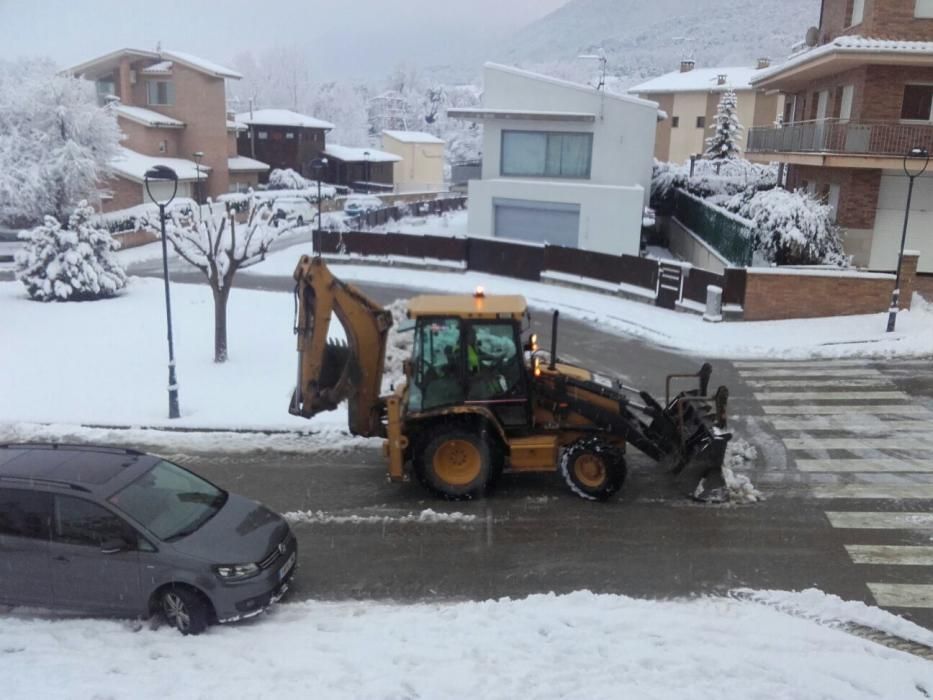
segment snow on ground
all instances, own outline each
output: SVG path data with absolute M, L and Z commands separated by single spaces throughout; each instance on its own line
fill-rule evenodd
M 439 512 L 429 508 L 416 513 L 409 512 L 403 515 L 375 515 L 371 516 L 351 514 L 347 515 L 336 515 L 319 510 L 315 511 L 295 511 L 284 513 L 283 517 L 291 523 L 324 524 L 332 523 L 341 524 L 374 524 L 401 523 L 472 523 L 477 520 L 477 516 L 458 512 L 449 513 Z
M 213 302 L 207 285 L 172 284 L 172 305 L 181 419 L 167 419 L 167 351 L 163 285 L 160 280 L 132 278 L 126 290 L 114 299 L 80 303 L 41 303 L 28 300 L 19 282 L 0 283 L 0 327 L 9 329 L 0 348 L 0 365 L 8 369 L 0 375 L 0 424 L 6 424 L 5 432 L 29 432 L 24 423 L 42 422 L 112 426 L 157 426 L 267 430 L 271 429 L 328 431 L 329 449 L 347 424 L 344 410 L 322 414 L 312 422 L 290 415 L 287 410 L 294 385 L 297 359 L 293 332 L 293 304 L 289 294 L 233 289 L 228 306 L 229 361 L 221 365 L 213 363 Z M 342 338 L 342 327 L 334 322 L 331 336 Z M 228 438 L 206 435 L 197 439 L 219 442 Z M 186 437 L 179 434 L 171 439 L 172 446 L 182 443 Z
M 333 264 L 330 269 L 339 277 L 349 281 L 413 287 L 444 293 L 470 293 L 481 284 L 488 294 L 524 294 L 532 307 L 542 310 L 560 309 L 561 314 L 590 322 L 603 329 L 637 337 L 665 348 L 701 355 L 705 358 L 786 359 L 861 357 L 923 356 L 933 353 L 933 306 L 915 295 L 913 311 L 899 313 L 896 333 L 885 333 L 887 313 L 839 317 L 777 321 L 708 323 L 696 315 L 677 312 L 605 294 L 472 272 L 452 273 L 388 266 Z M 264 262 L 243 272 L 269 275 L 292 275 L 298 252 L 286 249 L 273 254 Z
M 933 664 L 745 598 L 706 598 L 689 601 L 651 601 L 582 591 L 563 596 L 537 595 L 520 600 L 400 605 L 365 602 L 310 602 L 281 605 L 255 621 L 210 630 L 200 637 L 183 638 L 170 629 L 113 621 L 38 618 L 20 614 L 0 617 L 0 675 L 6 700 L 88 697 L 152 698 L 227 697 L 305 697 L 338 699 L 482 698 L 486 700 L 524 698 L 637 698 L 641 700 L 741 699 L 924 700 L 933 694 Z
M 395 221 L 390 221 L 384 225 L 369 230 L 376 232 L 411 233 L 440 236 L 459 236 L 464 237 L 468 235 L 467 220 L 467 209 L 460 209 L 437 215 L 423 216 L 407 216 Z
M 746 440 L 734 437 L 727 446 L 723 467 L 723 475 L 730 497 L 730 501 L 734 503 L 751 503 L 764 500 L 762 493 L 756 489 L 748 476 L 737 472 L 745 466 L 747 462 L 751 462 L 758 458 L 758 450 Z

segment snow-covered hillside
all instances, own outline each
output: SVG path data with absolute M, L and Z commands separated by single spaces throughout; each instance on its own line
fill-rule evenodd
M 519 31 L 504 46 L 496 60 L 541 68 L 575 77 L 594 72 L 594 64 L 576 58 L 579 54 L 604 51 L 608 59 L 609 74 L 621 77 L 623 86 L 676 69 L 681 58 L 693 57 L 699 66 L 754 64 L 755 59 L 765 56 L 778 60 L 786 56 L 791 46 L 803 39 L 807 28 L 818 23 L 820 4 L 818 0 L 785 0 L 775 3 L 765 3 L 758 0 L 660 0 L 571 0 L 568 4 Z

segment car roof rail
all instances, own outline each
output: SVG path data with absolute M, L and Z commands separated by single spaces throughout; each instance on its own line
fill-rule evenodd
M 0 444 L 0 448 L 21 449 L 50 449 L 54 450 L 61 449 L 80 451 L 97 452 L 106 452 L 112 454 L 124 454 L 136 456 L 145 456 L 147 453 L 131 448 L 102 445 L 92 445 L 75 443 L 71 443 L 49 442 L 51 443 L 4 443 Z
M 0 475 L 0 483 L 6 482 L 10 482 L 32 484 L 51 487 L 55 487 L 83 492 L 90 493 L 90 489 L 82 485 L 68 482 L 45 478 L 28 476 L 8 475 Z

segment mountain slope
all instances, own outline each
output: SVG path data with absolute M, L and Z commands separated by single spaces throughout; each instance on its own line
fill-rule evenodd
M 820 0 L 782 0 L 773 4 L 754 0 L 650 0 L 572 0 L 568 4 L 516 33 L 496 58 L 504 62 L 522 65 L 565 64 L 569 70 L 572 64 L 585 62 L 575 58 L 582 53 L 605 52 L 610 74 L 618 76 L 627 84 L 675 70 L 683 57 L 694 58 L 699 66 L 730 65 L 753 65 L 756 58 L 764 56 L 780 61 L 788 54 L 791 45 L 802 40 L 808 27 L 818 23 Z

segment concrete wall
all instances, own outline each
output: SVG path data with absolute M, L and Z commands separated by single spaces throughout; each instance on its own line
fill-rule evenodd
M 667 235 L 668 248 L 679 257 L 697 267 L 721 274 L 731 265 L 706 243 L 673 217 L 668 217 L 662 225 Z
M 514 199 L 555 203 L 579 204 L 580 208 L 580 226 L 578 246 L 583 249 L 612 254 L 639 255 L 643 192 L 640 186 L 620 187 L 505 179 L 471 180 L 469 186 L 468 230 L 470 235 L 490 237 L 494 235 L 494 212 L 493 199 Z
M 382 134 L 382 150 L 398 155 L 404 160 L 394 163 L 394 183 L 398 191 L 425 191 L 442 189 L 444 184 L 444 143 L 420 143 L 402 142 L 386 134 Z

